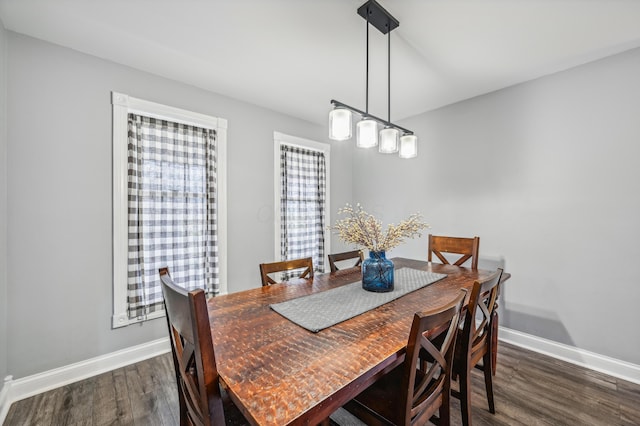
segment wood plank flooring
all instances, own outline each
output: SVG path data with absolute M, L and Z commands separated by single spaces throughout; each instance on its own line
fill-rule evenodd
M 134 426 L 139 425 L 179 425 L 178 400 L 171 354 L 164 355 L 134 364 L 28 398 L 12 404 L 4 424 L 5 426 L 14 425 L 60 426 L 65 425 L 83 426 L 122 425 Z
M 473 376 L 473 422 L 474 426 L 493 425 L 567 425 L 640 426 L 640 386 L 501 342 L 499 346 L 498 369 L 494 384 L 496 415 L 488 413 L 483 379 L 479 373 Z M 81 381 L 13 403 L 3 426 L 121 425 L 138 426 L 145 425 L 161 426 L 178 425 L 178 404 L 171 355 L 167 354 Z M 345 411 L 332 416 L 333 420 L 343 426 L 362 425 Z M 452 399 L 452 424 L 460 425 L 459 401 Z

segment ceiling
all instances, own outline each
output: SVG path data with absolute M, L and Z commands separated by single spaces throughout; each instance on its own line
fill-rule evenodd
M 331 98 L 365 110 L 365 21 L 356 12 L 363 0 L 0 0 L 0 17 L 6 29 L 45 40 L 99 57 L 320 124 L 326 123 Z M 391 35 L 391 120 L 395 121 L 443 106 L 640 46 L 640 0 L 378 0 L 401 24 Z M 371 26 L 370 33 L 370 55 L 369 112 L 387 118 L 387 38 Z

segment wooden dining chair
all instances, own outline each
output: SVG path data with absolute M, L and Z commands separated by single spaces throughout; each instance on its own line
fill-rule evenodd
M 229 398 L 218 375 L 204 290 L 199 289 L 188 292 L 174 283 L 170 276 L 168 268 L 161 268 L 159 271 L 169 332 L 178 390 L 180 414 L 180 425 L 214 426 L 223 425 L 244 425 L 249 423 Z
M 450 425 L 450 411 L 449 406 L 452 363 L 460 315 L 466 293 L 463 289 L 454 300 L 444 306 L 415 314 L 413 320 L 408 340 L 404 362 L 370 386 L 352 400 L 343 407 L 368 425 L 423 425 L 430 420 L 440 425 Z
M 361 265 L 364 258 L 363 252 L 360 250 L 355 250 L 346 252 L 331 254 L 328 255 L 328 259 L 330 267 L 330 272 L 335 272 L 339 270 L 335 262 L 339 262 L 352 259 L 357 259 L 356 263 L 351 267 L 357 267 Z
M 479 247 L 480 237 L 467 238 L 440 236 L 436 236 L 429 234 L 428 262 L 432 262 L 432 253 L 444 264 L 451 264 L 449 260 L 443 255 L 445 253 L 462 255 L 453 264 L 457 266 L 461 266 L 471 258 L 471 269 L 477 269 L 478 265 Z
M 498 293 L 496 296 L 496 301 L 493 312 L 491 318 L 491 324 L 490 324 L 492 335 L 492 372 L 495 377 L 495 373 L 496 375 L 497 361 L 498 332 L 499 324 L 499 314 L 498 309 L 499 305 L 498 300 L 500 297 L 500 291 L 502 282 L 503 282 L 510 278 L 510 274 L 503 272 L 501 276 L 500 283 L 498 289 Z
M 269 276 L 269 274 L 280 272 L 292 271 L 298 269 L 302 269 L 302 272 L 297 276 L 300 278 L 304 278 L 308 279 L 313 278 L 313 268 L 312 257 L 305 258 L 268 263 L 259 264 L 262 283 L 262 286 L 267 286 L 278 282 Z
M 476 281 L 471 291 L 462 329 L 458 333 L 453 363 L 452 378 L 458 382 L 458 390 L 452 390 L 452 395 L 460 400 L 463 426 L 471 425 L 471 371 L 474 367 L 483 371 L 488 404 L 490 413 L 495 414 L 492 377 L 494 373 L 493 366 L 495 359 L 493 355 L 497 349 L 497 341 L 494 337 L 494 329 L 493 324 L 497 298 L 503 270 L 499 268 L 494 274 L 482 282 Z

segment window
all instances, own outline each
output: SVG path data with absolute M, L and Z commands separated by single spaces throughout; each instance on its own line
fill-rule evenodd
M 114 303 L 113 327 L 118 327 L 164 315 L 162 292 L 160 286 L 158 268 L 168 266 L 175 281 L 188 289 L 203 288 L 210 294 L 226 293 L 226 219 L 225 208 L 226 120 L 207 116 L 138 99 L 114 92 L 112 96 L 113 111 L 114 219 L 113 289 Z
M 276 247 L 276 259 L 287 260 L 312 256 L 315 271 L 324 273 L 326 266 L 326 253 L 330 250 L 326 227 L 330 223 L 329 208 L 329 185 L 330 145 L 274 132 L 275 189 Z

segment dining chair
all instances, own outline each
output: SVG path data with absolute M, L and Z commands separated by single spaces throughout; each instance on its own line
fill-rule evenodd
M 385 375 L 342 407 L 369 425 L 423 425 L 429 420 L 440 425 L 450 425 L 450 411 L 449 407 L 452 363 L 460 315 L 466 293 L 463 289 L 456 298 L 444 306 L 415 314 L 413 320 L 407 344 L 404 362 Z
M 428 262 L 432 262 L 432 253 L 444 264 L 451 264 L 449 260 L 442 253 L 457 254 L 462 255 L 453 264 L 457 266 L 461 266 L 471 258 L 471 269 L 477 269 L 478 265 L 479 247 L 480 237 L 467 238 L 440 236 L 436 236 L 429 234 Z
M 490 325 L 492 334 L 492 372 L 495 377 L 495 373 L 496 375 L 497 361 L 498 333 L 499 329 L 499 313 L 498 311 L 501 286 L 502 282 L 509 278 L 510 274 L 503 273 L 501 276 L 496 297 L 496 301 L 493 312 L 491 317 L 491 321 Z
M 175 284 L 170 276 L 168 268 L 159 268 L 160 278 L 176 376 L 179 397 L 180 425 L 214 426 L 223 425 L 244 425 L 249 423 L 229 398 L 224 388 L 225 386 L 218 374 L 211 334 L 211 329 L 206 304 L 205 291 L 199 289 L 188 292 Z
M 302 272 L 297 276 L 300 278 L 304 278 L 308 279 L 313 278 L 313 268 L 312 257 L 304 258 L 268 263 L 263 263 L 259 264 L 262 283 L 263 286 L 279 283 L 269 276 L 269 274 L 280 272 L 292 271 L 298 269 L 302 269 Z
M 474 367 L 483 371 L 488 404 L 490 413 L 495 414 L 492 377 L 494 373 L 494 358 L 497 342 L 494 338 L 494 329 L 493 324 L 497 298 L 503 271 L 500 267 L 495 273 L 482 282 L 476 281 L 471 291 L 462 327 L 459 331 L 455 349 L 452 373 L 452 379 L 458 382 L 458 390 L 452 389 L 451 394 L 460 400 L 462 422 L 464 426 L 471 426 L 471 371 Z
M 357 259 L 356 263 L 351 267 L 357 267 L 361 265 L 364 258 L 363 252 L 360 250 L 355 250 L 346 252 L 331 254 L 328 255 L 328 259 L 330 268 L 330 272 L 335 272 L 339 270 L 338 265 L 337 267 L 336 262 L 339 262 L 352 259 Z

